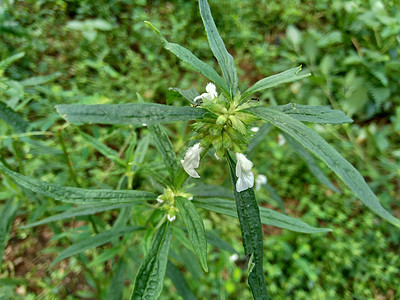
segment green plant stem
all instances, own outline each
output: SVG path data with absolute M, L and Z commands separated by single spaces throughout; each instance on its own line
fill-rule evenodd
M 61 129 L 59 129 L 57 135 L 58 135 L 58 139 L 59 141 L 63 152 L 68 166 L 71 177 L 76 185 L 79 187 L 80 187 L 80 183 L 78 182 L 77 175 L 74 169 L 73 164 L 66 147 L 63 135 Z
M 23 168 L 23 166 L 19 149 L 18 150 L 17 140 L 13 140 L 12 143 L 12 147 L 15 154 L 15 158 L 18 166 L 18 170 L 20 173 L 24 173 Z
M 60 128 L 57 133 L 60 144 L 66 160 L 69 170 L 71 176 L 77 187 L 81 187 L 81 186 L 78 180 L 77 175 L 73 166 L 73 163 L 68 152 L 66 147 L 64 138 L 62 133 L 61 128 Z M 88 216 L 90 222 L 92 225 L 94 232 L 98 235 L 99 231 L 95 222 L 92 215 Z

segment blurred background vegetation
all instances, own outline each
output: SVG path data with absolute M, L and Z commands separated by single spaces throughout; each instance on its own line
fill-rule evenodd
M 65 185 L 98 188 L 124 187 L 124 173 L 86 133 L 127 158 L 146 134 L 147 129 L 121 126 L 67 126 L 54 109 L 55 105 L 65 103 L 120 103 L 137 102 L 137 92 L 148 102 L 186 104 L 169 87 L 205 89 L 206 80 L 163 48 L 159 40 L 143 21 L 151 21 L 171 41 L 182 45 L 217 69 L 208 45 L 196 1 L 91 0 L 3 0 L 0 5 L 0 119 L 0 159 L 12 169 L 32 177 Z M 270 105 L 293 103 L 331 106 L 344 111 L 354 119 L 353 125 L 313 127 L 362 173 L 385 207 L 400 218 L 400 10 L 398 0 L 321 0 L 317 1 L 209 0 L 217 27 L 236 63 L 242 90 L 263 77 L 300 65 L 312 74 L 310 78 L 275 88 L 259 95 L 262 102 Z M 321 165 L 343 194 L 334 193 L 316 180 L 291 148 L 278 142 L 278 131 L 272 130 L 253 155 L 255 173 L 266 174 L 270 185 L 274 186 L 279 196 L 266 189 L 258 190 L 258 197 L 266 206 L 280 209 L 275 200 L 280 196 L 289 215 L 299 217 L 311 225 L 333 228 L 333 233 L 306 235 L 264 226 L 265 272 L 271 299 L 400 299 L 400 231 L 365 208 Z M 20 226 L 71 208 L 21 188 L 2 175 L 0 198 L 2 204 L 11 203 L 10 209 L 1 208 L 0 245 L 4 251 L 0 279 L 0 299 L 106 299 L 116 268 L 113 257 L 128 247 L 107 245 L 81 254 L 49 268 L 50 263 L 61 250 L 101 229 L 110 228 L 119 211 L 96 214 L 89 223 L 87 216 L 27 229 Z M 250 293 L 246 285 L 246 259 L 242 254 L 236 262 L 230 262 L 231 252 L 209 247 L 210 272 L 205 275 L 195 263 L 186 271 L 184 264 L 195 260 L 191 252 L 172 253 L 197 299 L 249 299 Z M 238 221 L 203 210 L 207 228 L 229 243 L 237 253 L 242 253 Z M 210 158 L 200 169 L 204 182 L 223 184 L 229 183 L 226 171 Z M 190 133 L 186 123 L 169 126 L 169 133 L 178 154 L 182 156 Z M 146 250 L 151 239 L 150 233 L 124 242 L 140 254 Z M 154 190 L 154 184 L 140 169 L 135 175 L 134 188 Z M 132 256 L 127 266 L 125 298 L 136 271 L 138 260 Z M 160 160 L 151 142 L 143 161 L 156 169 Z M 162 299 L 177 299 L 176 288 L 167 277 Z M 140 224 L 144 219 L 140 208 L 131 216 Z M 19 115 L 11 120 L 6 118 L 11 109 Z M 5 236 L 11 226 L 9 241 Z

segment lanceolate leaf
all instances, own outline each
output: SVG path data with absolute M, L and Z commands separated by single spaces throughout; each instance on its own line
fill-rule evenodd
M 207 258 L 207 244 L 204 226 L 202 218 L 200 217 L 191 201 L 185 198 L 181 197 L 175 197 L 175 200 L 180 213 L 187 229 L 189 237 L 193 247 L 194 251 L 198 257 L 203 268 L 208 273 Z
M 329 106 L 313 106 L 290 103 L 285 105 L 269 107 L 271 108 L 285 113 L 298 120 L 303 122 L 307 122 L 327 124 L 337 124 L 350 123 L 354 121 L 342 112 L 343 111 L 333 109 Z
M 382 207 L 378 199 L 369 187 L 360 173 L 333 148 L 315 132 L 302 123 L 283 113 L 266 107 L 254 107 L 246 110 L 269 122 L 288 134 L 317 157 L 326 163 L 328 167 L 338 175 L 343 181 L 360 199 L 367 206 L 380 216 L 393 224 L 400 227 L 400 220 L 394 217 Z
M 29 78 L 20 82 L 23 86 L 33 86 L 43 84 L 53 80 L 61 76 L 62 74 L 59 72 L 53 74 L 44 76 L 38 76 Z
M 163 224 L 156 233 L 152 243 L 151 247 L 138 271 L 135 281 L 134 288 L 131 295 L 131 300 L 152 299 L 157 299 L 161 293 L 168 260 L 168 256 L 171 238 L 171 234 L 169 222 Z
M 171 261 L 168 261 L 167 269 L 166 272 L 167 276 L 171 279 L 178 292 L 182 297 L 185 300 L 196 300 L 196 298 L 193 294 L 188 285 L 183 275 L 180 270 L 171 263 Z
M 30 125 L 28 121 L 27 121 L 20 115 L 16 112 L 10 108 L 4 103 L 0 101 L 0 119 L 2 119 L 11 126 L 15 128 L 18 132 L 27 132 Z
M 110 148 L 95 138 L 81 131 L 78 131 L 81 135 L 88 143 L 102 154 L 111 160 L 120 165 L 124 167 L 126 167 L 126 162 L 119 157 L 118 152 Z
M 228 85 L 229 90 L 229 94 L 233 97 L 237 91 L 238 83 L 238 78 L 233 58 L 226 49 L 223 41 L 219 34 L 211 14 L 210 8 L 208 4 L 207 0 L 199 0 L 199 4 L 200 12 L 204 24 L 208 39 L 210 47 L 220 66 L 224 77 Z
M 341 193 L 326 176 L 323 172 L 319 167 L 316 161 L 312 155 L 301 145 L 295 140 L 287 134 L 283 132 L 283 134 L 285 138 L 288 143 L 294 150 L 304 161 L 307 165 L 312 174 L 323 184 L 328 187 L 332 190 L 338 193 Z
M 237 179 L 235 173 L 236 164 L 228 154 L 227 157 L 229 163 L 233 188 L 235 197 L 238 216 L 240 224 L 244 249 L 246 255 L 250 256 L 248 282 L 252 291 L 254 299 L 268 299 L 263 268 L 263 251 L 262 228 L 259 210 L 253 189 L 251 188 L 241 192 L 236 192 L 236 183 Z
M 60 105 L 56 106 L 57 111 L 69 122 L 74 124 L 87 123 L 112 124 L 152 125 L 156 124 L 198 119 L 202 117 L 206 110 L 200 108 L 190 107 L 180 107 L 149 103 L 131 103 L 129 104 L 115 104 L 93 105 Z
M 100 190 L 69 187 L 49 183 L 25 176 L 7 169 L 1 162 L 0 165 L 0 169 L 7 175 L 16 181 L 20 185 L 32 191 L 60 201 L 74 203 L 106 203 L 110 204 L 115 203 L 142 203 L 149 200 L 156 200 L 157 195 L 146 191 L 124 190 Z
M 156 28 L 149 22 L 144 22 L 147 24 L 158 34 L 162 42 L 165 49 L 171 52 L 177 56 L 177 57 L 190 65 L 204 76 L 214 82 L 218 86 L 227 94 L 229 94 L 229 89 L 224 81 L 213 68 L 199 59 L 187 49 L 177 44 L 170 43 L 161 35 L 160 31 Z
M 14 200 L 13 198 L 10 198 L 3 204 L 0 210 L 0 270 L 1 268 L 3 255 L 6 244 L 10 230 L 15 217 L 19 206 L 19 202 Z
M 118 263 L 115 268 L 111 284 L 108 290 L 107 297 L 107 299 L 123 299 L 124 283 L 125 270 L 127 266 L 127 263 L 120 256 Z
M 31 223 L 25 226 L 20 227 L 22 228 L 27 228 L 36 226 L 53 222 L 60 220 L 67 219 L 74 217 L 81 216 L 92 215 L 100 212 L 132 206 L 135 203 L 127 203 L 125 204 L 113 204 L 115 205 L 103 204 L 100 205 L 96 204 L 74 207 L 66 211 L 41 220 L 36 222 Z
M 194 98 L 195 98 L 200 95 L 198 91 L 194 88 L 189 88 L 191 89 L 184 90 L 177 88 L 169 88 L 169 90 L 177 92 L 192 103 L 196 103 L 194 102 Z
M 117 237 L 130 233 L 143 229 L 145 227 L 135 226 L 131 226 L 133 227 L 128 227 L 116 230 L 112 230 L 107 232 L 103 232 L 94 236 L 90 238 L 87 238 L 69 247 L 61 252 L 52 263 L 51 266 L 53 266 L 60 261 L 69 257 L 75 255 L 84 251 L 107 243 L 113 241 Z
M 267 208 L 259 206 L 261 221 L 262 224 L 275 226 L 281 228 L 303 233 L 319 233 L 328 232 L 332 230 L 328 228 L 319 228 L 313 227 L 304 222 L 300 220 L 283 214 Z M 222 199 L 218 198 L 194 198 L 192 202 L 195 206 L 219 213 L 234 217 L 238 217 L 234 202 L 231 200 Z
M 280 73 L 275 75 L 270 76 L 260 80 L 253 85 L 249 88 L 242 94 L 241 99 L 244 99 L 254 93 L 284 83 L 293 82 L 293 81 L 302 79 L 311 75 L 312 74 L 307 74 L 297 75 L 301 70 L 301 66 L 293 68 Z
M 273 127 L 273 126 L 267 123 L 264 123 L 259 129 L 259 130 L 256 134 L 251 140 L 247 149 L 247 156 L 251 158 L 254 153 L 256 148 L 265 138 Z
M 161 154 L 164 162 L 166 165 L 170 175 L 172 179 L 175 177 L 175 173 L 177 169 L 176 157 L 175 152 L 168 136 L 164 129 L 158 125 L 153 125 L 148 127 L 152 135 L 157 148 Z

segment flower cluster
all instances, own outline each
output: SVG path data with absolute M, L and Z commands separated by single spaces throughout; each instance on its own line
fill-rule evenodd
M 187 200 L 192 200 L 193 198 L 192 194 L 181 192 L 175 192 L 170 189 L 170 188 L 166 188 L 168 189 L 165 189 L 163 194 L 159 195 L 156 200 L 158 202 L 162 209 L 167 211 L 167 219 L 171 222 L 173 222 L 176 218 L 176 213 L 178 210 L 176 206 L 175 205 L 175 197 L 179 196 L 182 197 L 189 199 Z
M 213 146 L 215 150 L 215 156 L 219 158 L 225 155 L 226 151 L 230 150 L 235 152 L 237 160 L 236 169 L 236 175 L 238 178 L 236 185 L 236 191 L 239 192 L 246 190 L 254 186 L 254 176 L 251 170 L 253 163 L 243 154 L 250 139 L 254 134 L 254 130 L 246 124 L 250 123 L 256 119 L 253 116 L 241 111 L 244 107 L 239 107 L 238 99 L 240 95 L 231 102 L 222 95 L 218 96 L 214 83 L 209 83 L 206 87 L 206 92 L 193 99 L 197 103 L 201 103 L 201 107 L 209 111 L 203 118 L 192 125 L 193 129 L 197 132 L 196 139 L 201 139 L 201 143 L 197 143 L 186 151 L 184 159 L 181 162 L 184 169 L 191 177 L 196 178 L 200 177 L 196 170 L 199 166 L 200 162 L 200 155 L 204 148 L 209 148 Z

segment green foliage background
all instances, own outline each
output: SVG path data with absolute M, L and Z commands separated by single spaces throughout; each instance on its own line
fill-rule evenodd
M 66 103 L 122 103 L 137 102 L 136 92 L 149 102 L 183 104 L 167 87 L 189 88 L 193 86 L 202 92 L 207 81 L 162 48 L 159 40 L 143 21 L 151 21 L 170 40 L 192 50 L 199 58 L 216 67 L 207 43 L 196 1 L 86 1 L 71 0 L 9 1 L 0 3 L 0 60 L 24 51 L 24 56 L 0 72 L 0 101 L 11 107 L 31 123 L 31 128 L 49 133 L 38 137 L 9 138 L 18 132 L 4 121 L 0 122 L 0 158 L 16 170 L 28 176 L 65 185 L 98 188 L 122 187 L 121 169 L 96 148 L 73 126 L 66 127 L 53 106 Z M 294 83 L 281 86 L 259 95 L 261 101 L 273 104 L 294 103 L 331 106 L 343 110 L 355 120 L 354 125 L 313 127 L 360 170 L 385 207 L 400 218 L 400 83 L 400 11 L 397 1 L 327 1 L 209 1 L 216 24 L 238 67 L 241 90 L 268 75 L 302 64 L 313 76 Z M 278 146 L 278 131 L 272 131 L 259 147 L 253 158 L 255 173 L 268 175 L 268 183 L 275 187 L 285 203 L 289 215 L 300 217 L 311 225 L 333 228 L 332 234 L 300 234 L 264 226 L 265 266 L 268 290 L 272 299 L 399 299 L 400 273 L 399 231 L 363 207 L 358 200 L 337 182 L 343 193 L 335 195 L 313 178 L 306 166 L 287 145 Z M 114 211 L 93 216 L 97 229 L 85 217 L 22 230 L 22 225 L 62 211 L 66 208 L 54 201 L 23 190 L 2 176 L 1 202 L 14 198 L 19 207 L 6 248 L 1 270 L 0 297 L 27 299 L 45 298 L 66 299 L 107 297 L 107 289 L 116 271 L 112 257 L 131 246 L 139 253 L 145 253 L 151 241 L 151 231 L 128 240 L 123 247 L 101 247 L 63 262 L 49 270 L 49 265 L 61 250 L 99 230 L 109 229 L 118 214 Z M 245 282 L 245 256 L 234 263 L 229 261 L 230 253 L 212 248 L 209 252 L 209 274 L 203 273 L 199 265 L 193 264 L 187 271 L 182 267 L 185 261 L 193 261 L 193 254 L 184 251 L 171 256 L 182 257 L 181 268 L 192 291 L 200 299 L 248 299 L 250 295 Z M 123 126 L 85 126 L 79 128 L 116 151 L 134 148 L 148 130 Z M 204 211 L 206 229 L 212 229 L 242 254 L 238 223 L 227 217 Z M 210 159 L 199 168 L 206 183 L 228 184 L 227 170 L 221 170 L 216 161 Z M 184 123 L 168 127 L 176 153 L 183 155 L 189 134 Z M 16 83 L 33 76 L 49 75 L 60 71 L 61 76 L 45 84 L 22 87 Z M 158 189 L 145 173 L 135 173 L 134 188 Z M 127 266 L 125 298 L 140 262 L 132 257 Z M 143 162 L 157 168 L 161 159 L 156 153 L 155 146 L 151 144 Z M 167 278 L 161 299 L 176 299 L 177 294 L 171 280 Z M 280 209 L 267 190 L 261 189 L 257 196 L 270 207 Z M 132 217 L 139 223 L 144 222 L 143 211 L 137 210 Z

